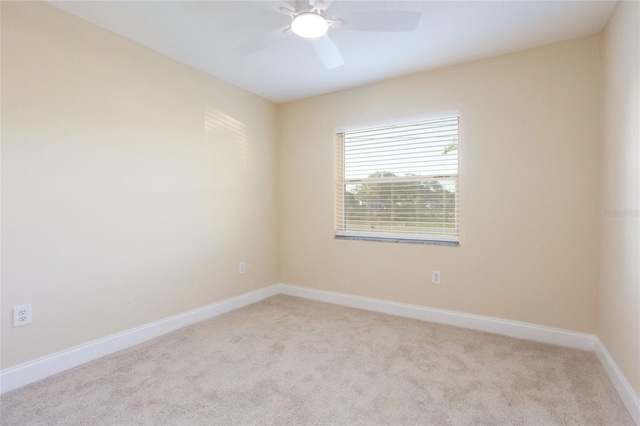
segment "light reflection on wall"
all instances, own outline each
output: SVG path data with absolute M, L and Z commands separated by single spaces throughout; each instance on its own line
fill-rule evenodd
M 207 142 L 215 143 L 216 153 L 220 154 L 222 159 L 227 166 L 222 169 L 231 173 L 239 167 L 241 172 L 245 172 L 249 170 L 249 156 L 248 135 L 247 126 L 240 121 L 224 113 L 217 109 L 207 105 L 205 107 L 204 116 L 205 138 Z
M 211 160 L 208 164 L 208 174 L 211 178 L 211 190 L 210 194 L 212 224 L 218 241 L 225 241 L 224 252 L 230 257 L 226 262 L 235 262 L 242 253 L 246 253 L 246 247 L 234 247 L 229 241 L 246 241 L 252 201 L 251 190 L 251 178 L 250 151 L 247 125 L 211 106 L 205 106 L 204 115 L 204 124 L 206 151 L 212 154 Z

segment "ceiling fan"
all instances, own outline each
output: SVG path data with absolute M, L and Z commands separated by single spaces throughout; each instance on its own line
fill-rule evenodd
M 302 1 L 296 0 L 294 9 L 287 3 L 281 2 L 278 12 L 291 17 L 291 24 L 260 36 L 236 47 L 233 52 L 240 55 L 249 55 L 264 49 L 277 43 L 292 33 L 310 40 L 317 56 L 327 69 L 332 69 L 344 65 L 343 55 L 328 34 L 328 30 L 341 29 L 376 32 L 406 32 L 415 30 L 420 19 L 420 13 L 411 11 L 387 10 L 374 10 L 344 13 L 338 18 L 327 18 L 327 10 L 334 0 L 316 0 Z

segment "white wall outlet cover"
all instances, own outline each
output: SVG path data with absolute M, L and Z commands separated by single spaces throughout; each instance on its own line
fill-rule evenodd
M 32 323 L 32 308 L 31 304 L 16 306 L 13 309 L 13 321 L 14 327 L 18 327 L 30 324 Z

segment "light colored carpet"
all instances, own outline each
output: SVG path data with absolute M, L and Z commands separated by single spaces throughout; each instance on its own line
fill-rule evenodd
M 272 424 L 413 425 L 634 425 L 597 358 L 592 353 L 343 307 L 280 295 L 195 325 L 6 394 L 1 397 L 1 425 L 73 424 L 120 425 Z

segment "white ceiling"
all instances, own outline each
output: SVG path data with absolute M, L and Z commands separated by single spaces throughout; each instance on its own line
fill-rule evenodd
M 317 58 L 309 40 L 291 34 L 277 44 L 248 56 L 241 56 L 231 51 L 237 46 L 290 23 L 291 18 L 275 12 L 282 3 L 270 1 L 237 1 L 49 1 L 50 4 L 186 64 L 276 102 L 285 102 L 449 65 L 503 54 L 595 33 L 603 29 L 615 5 L 614 1 L 349 1 L 335 0 L 326 13 L 328 18 L 365 10 L 400 10 L 421 12 L 421 18 L 416 31 L 405 33 L 377 33 L 331 29 L 329 34 L 341 51 L 345 61 L 344 66 L 328 71 Z

